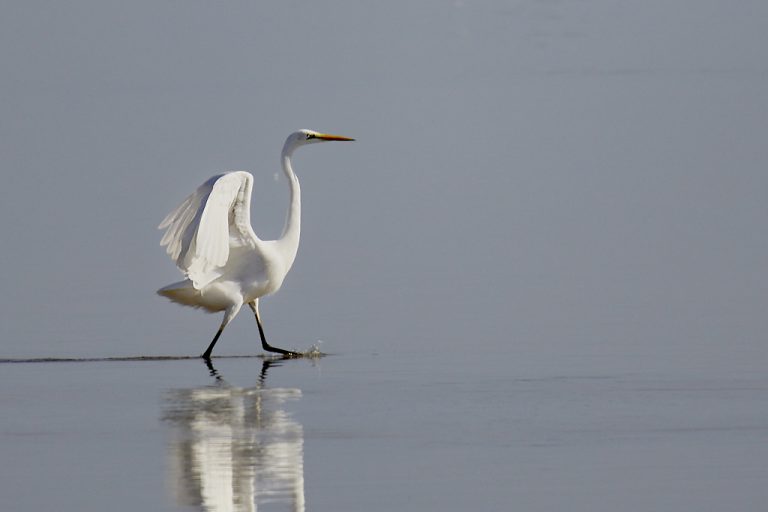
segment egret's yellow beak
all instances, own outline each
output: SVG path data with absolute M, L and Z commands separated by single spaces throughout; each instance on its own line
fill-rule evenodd
M 337 135 L 326 134 L 320 133 L 315 136 L 316 138 L 327 141 L 353 141 L 356 139 Z

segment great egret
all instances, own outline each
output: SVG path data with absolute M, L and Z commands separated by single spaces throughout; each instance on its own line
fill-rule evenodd
M 215 345 L 228 323 L 237 315 L 243 304 L 248 304 L 255 314 L 263 349 L 288 356 L 300 356 L 301 354 L 271 346 L 266 340 L 258 308 L 259 298 L 278 290 L 294 261 L 299 246 L 301 206 L 300 184 L 291 166 L 291 156 L 298 147 L 309 144 L 328 141 L 351 141 L 355 139 L 303 129 L 288 136 L 282 150 L 282 167 L 290 186 L 290 204 L 283 233 L 278 240 L 264 241 L 257 237 L 250 224 L 250 205 L 253 177 L 249 172 L 239 171 L 213 176 L 188 197 L 161 222 L 158 229 L 166 229 L 161 244 L 187 279 L 162 287 L 157 293 L 177 303 L 214 312 L 224 311 L 224 317 L 219 328 L 202 357 L 208 360 Z

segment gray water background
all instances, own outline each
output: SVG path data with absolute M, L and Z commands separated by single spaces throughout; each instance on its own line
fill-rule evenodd
M 317 343 L 332 357 L 273 366 L 262 383 L 260 359 L 224 360 L 215 367 L 232 388 L 262 397 L 300 444 L 306 509 L 665 510 L 762 510 L 766 501 L 767 272 L 768 5 L 760 1 L 714 2 L 498 1 L 481 2 L 291 3 L 124 2 L 8 3 L 0 20 L 0 149 L 1 161 L 0 358 L 198 355 L 221 319 L 167 303 L 153 292 L 179 275 L 159 246 L 158 220 L 210 174 L 243 168 L 255 174 L 253 228 L 264 238 L 279 236 L 287 202 L 287 186 L 279 171 L 279 149 L 288 132 L 304 127 L 357 137 L 357 143 L 314 146 L 297 152 L 294 164 L 302 183 L 305 215 L 299 256 L 281 291 L 261 305 L 268 335 L 278 345 L 305 349 Z M 0 492 L 8 510 L 219 509 L 170 490 L 186 479 L 172 461 L 200 466 L 173 439 L 205 447 L 188 431 L 198 406 L 184 398 L 222 387 L 199 361 L 8 365 L 1 367 Z M 230 325 L 216 349 L 221 355 L 258 353 L 254 321 L 245 313 Z M 269 427 L 232 434 L 250 450 Z M 239 460 L 258 469 L 249 450 Z M 167 419 L 180 409 L 187 423 Z

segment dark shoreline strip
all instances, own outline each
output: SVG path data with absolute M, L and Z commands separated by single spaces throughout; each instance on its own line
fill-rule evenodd
M 79 358 L 53 357 L 29 358 L 0 358 L 0 364 L 27 363 L 74 363 L 97 362 L 131 362 L 154 361 L 170 361 L 193 360 L 200 360 L 202 356 L 124 356 L 122 357 Z M 211 359 L 231 359 L 264 358 L 264 355 L 232 355 L 228 356 L 216 356 Z

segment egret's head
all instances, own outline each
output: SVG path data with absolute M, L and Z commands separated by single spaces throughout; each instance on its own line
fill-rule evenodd
M 283 151 L 289 153 L 298 147 L 309 144 L 332 141 L 354 141 L 355 139 L 347 137 L 322 133 L 306 129 L 302 129 L 291 134 L 287 139 Z

